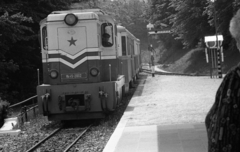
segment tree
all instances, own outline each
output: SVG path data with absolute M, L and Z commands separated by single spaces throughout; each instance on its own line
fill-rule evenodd
M 0 97 L 8 100 L 12 103 L 17 102 L 13 100 L 22 100 L 36 93 L 37 78 L 36 71 L 37 68 L 41 68 L 41 58 L 39 45 L 38 41 L 39 21 L 44 18 L 50 13 L 54 10 L 59 10 L 68 9 L 71 1 L 63 0 L 2 0 L 0 3 L 0 71 L 1 69 L 0 78 Z
M 155 28 L 156 28 L 156 31 L 161 30 L 173 30 L 172 28 L 172 24 L 170 20 L 171 15 L 177 13 L 174 11 L 176 10 L 171 7 L 170 6 L 170 1 L 168 0 L 152 0 L 150 4 L 149 4 L 151 9 L 149 17 L 150 22 L 152 22 L 153 23 Z M 171 49 L 174 45 L 178 45 L 179 42 L 173 39 L 176 38 L 170 34 L 162 34 L 157 37 L 159 38 L 158 40 L 162 42 L 160 44 L 165 46 L 161 46 L 162 48 Z M 165 25 L 167 26 L 162 26 Z
M 4 99 L 5 98 L 8 92 L 9 91 L 7 91 L 10 86 L 11 80 L 9 79 L 10 73 L 11 73 L 15 72 L 18 68 L 19 67 L 17 63 L 13 60 L 12 59 L 7 57 L 6 54 L 11 51 L 11 46 L 19 41 L 23 40 L 27 40 L 30 38 L 25 35 L 26 32 L 32 32 L 31 28 L 28 27 L 23 25 L 23 23 L 31 23 L 32 19 L 29 17 L 27 17 L 22 14 L 18 12 L 11 13 L 14 11 L 17 4 L 13 5 L 4 1 L 1 1 L 0 10 L 0 62 L 0 71 L 1 69 L 0 78 L 0 97 L 1 95 Z
M 143 42 L 147 42 L 147 31 L 146 26 L 148 22 L 147 23 L 148 8 L 148 4 L 144 2 L 142 2 L 138 0 L 132 0 L 128 2 L 127 2 L 124 0 L 118 0 L 120 1 L 115 1 L 106 3 L 102 3 L 100 7 L 108 14 L 114 18 L 117 22 L 118 24 L 123 26 L 125 27 L 138 38 L 141 40 L 141 47 L 144 47 L 146 50 L 147 46 L 146 43 Z
M 218 34 L 222 34 L 224 37 L 224 47 L 226 50 L 229 46 L 229 44 L 234 45 L 236 44 L 234 43 L 236 42 L 232 43 L 232 39 L 229 32 L 229 24 L 231 19 L 235 13 L 238 9 L 239 8 L 239 4 L 238 0 L 231 0 L 225 1 L 227 0 L 223 0 L 219 1 L 215 1 L 214 3 L 210 1 L 208 1 L 207 6 L 204 12 L 204 14 L 208 15 L 208 22 L 215 30 L 215 26 L 214 17 L 217 17 L 216 18 L 216 26 Z M 216 16 L 215 16 L 214 12 L 215 9 Z
M 214 31 L 214 28 L 209 25 L 208 22 L 208 17 L 207 15 L 203 13 L 206 6 L 207 6 L 207 2 L 206 0 L 200 1 L 194 0 L 171 0 L 170 7 L 174 8 L 176 12 L 170 16 L 170 21 L 172 24 L 172 28 L 175 35 L 177 35 L 177 39 L 181 39 L 183 43 L 184 46 L 189 47 L 195 47 L 197 43 L 198 43 L 200 39 L 204 38 L 205 35 L 207 35 L 213 31 Z

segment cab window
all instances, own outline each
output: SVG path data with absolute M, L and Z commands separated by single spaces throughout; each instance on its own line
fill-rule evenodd
M 107 47 L 109 47 L 113 46 L 113 41 L 114 43 L 113 39 L 114 35 L 113 37 L 113 25 L 110 23 L 103 23 L 101 29 L 102 42 L 102 46 Z
M 122 55 L 125 56 L 127 55 L 126 50 L 126 37 L 125 36 L 121 36 L 122 44 Z
M 47 36 L 47 29 L 45 25 L 42 29 L 42 41 L 43 49 L 47 50 L 48 49 Z

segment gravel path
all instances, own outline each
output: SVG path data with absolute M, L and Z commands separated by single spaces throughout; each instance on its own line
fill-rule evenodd
M 149 125 L 169 125 L 173 124 L 194 123 L 200 123 L 204 122 L 205 117 L 208 111 L 213 104 L 216 92 L 222 80 L 223 79 L 212 79 L 209 77 L 202 77 L 180 76 L 173 76 L 155 75 L 155 77 L 152 77 L 149 75 L 144 86 L 141 96 L 136 96 L 131 100 L 136 100 L 132 106 L 134 106 L 134 112 L 132 116 L 132 119 L 128 121 L 128 126 Z

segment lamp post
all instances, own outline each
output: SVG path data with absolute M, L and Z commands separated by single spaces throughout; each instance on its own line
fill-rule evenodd
M 217 56 L 217 64 L 218 74 L 219 78 L 222 78 L 222 72 L 221 61 L 221 57 L 223 62 L 223 49 L 220 45 L 222 44 L 220 44 L 221 38 L 219 39 L 218 37 L 222 35 L 218 35 L 217 19 L 216 12 L 216 0 L 210 0 L 213 4 L 213 13 L 214 13 L 213 15 L 214 19 L 215 33 L 216 37 L 215 41 L 215 45 Z M 220 46 L 221 48 L 221 54 L 220 51 Z M 215 55 L 215 51 L 213 51 L 214 53 Z
M 146 26 L 148 30 L 149 31 L 154 28 L 154 25 L 150 23 Z M 148 32 L 148 47 L 150 43 L 150 39 L 149 41 L 150 37 L 150 34 Z
M 218 33 L 217 27 L 216 14 L 216 7 L 215 0 L 212 0 L 210 1 L 214 3 L 213 10 L 214 8 L 214 13 L 213 11 L 214 15 L 214 23 L 215 29 L 216 41 L 217 51 L 219 47 L 218 42 L 218 35 L 217 37 Z

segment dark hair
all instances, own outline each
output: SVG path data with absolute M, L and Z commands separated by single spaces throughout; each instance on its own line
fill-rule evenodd
M 110 35 L 106 33 L 105 33 L 101 36 L 104 38 L 110 38 Z
M 240 38 L 240 27 L 239 29 L 240 23 L 240 10 L 237 11 L 237 12 L 233 17 L 230 22 L 230 25 L 229 30 L 233 38 L 238 39 Z

